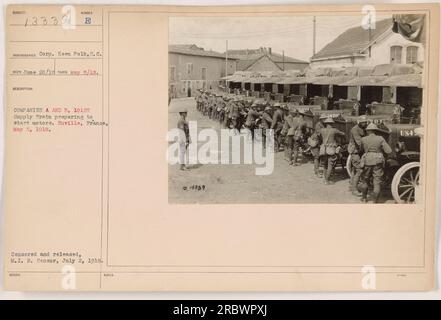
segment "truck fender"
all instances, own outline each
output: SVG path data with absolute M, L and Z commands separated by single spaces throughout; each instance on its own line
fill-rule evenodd
M 386 162 L 387 166 L 390 167 L 396 167 L 400 166 L 399 162 L 395 159 L 387 159 Z

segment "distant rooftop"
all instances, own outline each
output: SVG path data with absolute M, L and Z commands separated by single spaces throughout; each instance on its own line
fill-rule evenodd
M 228 50 L 228 57 L 239 59 L 237 65 L 238 69 L 244 70 L 251 66 L 255 61 L 266 55 L 275 63 L 290 63 L 309 64 L 309 62 L 287 56 L 285 55 L 283 58 L 283 54 L 273 52 L 271 48 L 261 47 L 257 49 L 246 49 L 232 50 Z
M 203 56 L 208 57 L 220 58 L 225 59 L 225 54 L 210 50 L 203 50 L 205 49 L 194 44 L 184 44 L 182 45 L 169 45 L 169 53 L 175 53 L 187 55 Z M 229 59 L 235 59 L 232 57 L 228 56 Z
M 273 52 L 271 48 L 262 47 L 257 49 L 246 49 L 232 50 L 228 50 L 229 57 L 235 57 L 239 59 L 248 60 L 256 60 L 264 55 L 268 55 L 275 63 L 283 62 L 283 54 Z M 298 59 L 290 57 L 285 55 L 284 60 L 285 62 L 306 63 L 306 64 L 309 62 Z
M 365 29 L 361 26 L 350 28 L 341 34 L 313 56 L 312 55 L 311 61 L 334 57 L 349 56 L 355 56 L 360 55 L 382 35 L 388 30 L 392 31 L 393 20 L 391 18 L 382 20 L 376 22 L 375 28 L 370 31 Z

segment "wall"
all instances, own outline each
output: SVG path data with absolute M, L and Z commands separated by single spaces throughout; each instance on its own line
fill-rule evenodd
M 310 65 L 311 65 L 311 68 L 327 67 L 336 68 L 345 67 L 349 67 L 354 66 L 354 59 L 352 58 L 342 58 L 338 59 L 332 59 L 326 60 L 312 61 Z
M 374 66 L 380 64 L 385 64 L 390 63 L 390 48 L 395 45 L 402 46 L 402 63 L 406 63 L 406 56 L 407 52 L 406 48 L 409 46 L 418 46 L 418 61 L 424 61 L 424 49 L 422 44 L 413 42 L 407 40 L 399 34 L 390 32 L 381 39 L 371 47 L 371 57 L 364 57 L 348 58 L 313 61 L 311 63 L 311 68 L 324 67 L 335 67 L 364 66 Z M 364 53 L 368 55 L 367 49 Z
M 177 53 L 169 53 L 169 94 L 173 97 L 186 97 L 190 92 L 191 96 L 195 96 L 197 89 L 218 89 L 220 79 L 225 76 L 225 59 L 221 58 L 179 54 Z M 236 69 L 236 64 L 235 60 L 228 60 L 228 74 L 233 74 Z M 188 75 L 187 68 L 188 63 L 193 63 L 193 71 Z M 171 79 L 171 68 L 175 66 L 175 80 Z M 202 68 L 207 68 L 206 79 L 203 79 L 202 72 Z
M 301 63 L 289 62 L 285 62 L 284 64 L 281 62 L 277 62 L 276 64 L 282 69 L 284 66 L 284 70 L 297 70 L 302 71 L 307 67 L 310 65 L 307 63 Z
M 270 59 L 266 56 L 263 56 L 263 57 L 259 59 L 255 62 L 248 68 L 245 70 L 248 71 L 262 72 L 269 71 L 281 71 L 281 69 Z

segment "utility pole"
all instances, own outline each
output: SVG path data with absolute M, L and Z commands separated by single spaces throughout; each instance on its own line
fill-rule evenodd
M 316 16 L 314 16 L 313 19 L 313 55 L 315 55 L 316 51 Z
M 371 29 L 372 31 L 371 26 L 371 16 L 369 13 L 369 30 L 368 28 L 369 32 L 369 58 L 371 58 L 371 42 L 372 36 Z
M 226 40 L 226 47 L 225 56 L 226 54 L 225 59 L 225 74 L 226 78 L 228 75 L 228 40 Z
M 285 60 L 284 49 L 282 52 L 282 71 L 286 70 L 285 69 Z

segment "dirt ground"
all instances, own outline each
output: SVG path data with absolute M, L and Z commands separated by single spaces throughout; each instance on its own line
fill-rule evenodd
M 260 166 L 253 164 L 240 164 L 236 165 L 212 164 L 204 165 L 200 164 L 190 165 L 190 171 L 179 171 L 179 165 L 169 165 L 169 203 L 307 203 L 360 203 L 360 198 L 353 195 L 349 190 L 349 179 L 345 170 L 337 167 L 334 176 L 335 185 L 325 185 L 323 179 L 316 177 L 313 173 L 313 165 L 311 159 L 303 159 L 300 166 L 290 166 L 283 158 L 283 152 L 276 152 L 274 162 L 274 171 L 271 175 L 260 176 L 255 174 L 255 168 Z M 199 131 L 205 128 L 221 129 L 219 122 L 211 120 L 197 111 L 195 100 L 190 98 L 172 100 L 169 107 L 169 128 L 175 128 L 179 117 L 177 110 L 184 105 L 188 111 L 188 120 L 197 121 Z M 385 197 L 382 202 L 392 202 L 385 191 Z

